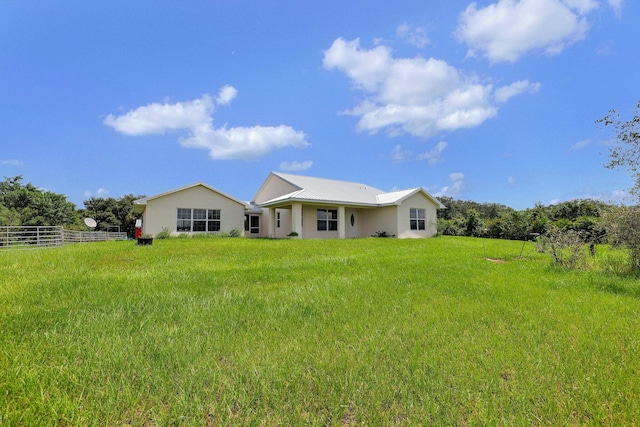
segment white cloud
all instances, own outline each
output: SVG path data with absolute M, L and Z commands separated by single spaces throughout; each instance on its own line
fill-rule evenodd
M 507 183 L 511 186 L 515 185 L 516 184 L 518 180 L 517 177 L 511 176 L 507 178 Z
M 377 92 L 389 74 L 391 55 L 390 49 L 385 46 L 378 46 L 369 50 L 361 50 L 359 44 L 359 39 L 349 41 L 339 38 L 334 41 L 332 45 L 328 50 L 324 52 L 323 64 L 326 69 L 332 69 L 336 68 L 346 73 L 349 77 L 356 88 L 371 92 Z
M 285 171 L 304 171 L 309 169 L 313 166 L 313 161 L 304 161 L 300 162 L 296 161 L 286 162 L 288 161 L 282 161 L 279 166 L 280 170 Z
M 391 154 L 391 158 L 394 163 L 398 163 L 410 160 L 413 154 L 410 150 L 403 150 L 401 145 L 397 144 L 392 150 Z
M 118 132 L 127 135 L 136 136 L 154 134 L 163 134 L 167 131 L 196 127 L 202 124 L 211 122 L 211 114 L 216 110 L 212 98 L 209 94 L 204 94 L 201 98 L 185 102 L 178 102 L 174 104 L 165 103 L 161 104 L 155 103 L 149 104 L 130 111 L 123 115 L 117 116 L 110 114 L 104 119 L 103 124 L 113 128 Z
M 23 166 L 23 162 L 20 161 L 16 159 L 7 159 L 9 160 L 4 160 L 0 161 L 0 164 L 4 165 L 20 167 Z
M 443 196 L 450 197 L 454 198 L 459 196 L 463 191 L 465 186 L 464 183 L 464 174 L 460 172 L 450 173 L 449 178 L 452 184 L 442 187 L 433 195 L 437 197 Z
M 548 202 L 547 204 L 551 205 L 573 200 L 586 199 L 598 200 L 610 204 L 625 204 L 633 201 L 628 192 L 624 190 L 600 191 L 595 191 L 592 189 L 584 189 L 581 191 L 565 195 L 561 198 L 554 199 Z
M 514 96 L 516 96 L 525 93 L 537 93 L 540 89 L 541 86 L 540 83 L 532 83 L 527 80 L 518 81 L 510 85 L 501 87 L 496 89 L 495 94 L 495 98 L 496 102 L 500 103 L 504 103 Z
M 406 161 L 414 160 L 414 159 L 419 161 L 426 160 L 431 165 L 441 162 L 443 159 L 442 154 L 448 145 L 445 141 L 440 141 L 432 150 L 421 153 L 414 157 L 414 153 L 412 151 L 403 149 L 401 145 L 399 144 L 394 147 L 391 152 L 391 158 L 394 163 L 398 163 Z
M 161 134 L 174 130 L 187 131 L 189 136 L 178 138 L 182 146 L 208 149 L 211 159 L 254 159 L 268 153 L 275 148 L 294 147 L 301 148 L 309 145 L 303 132 L 284 125 L 276 126 L 230 127 L 224 126 L 217 128 L 213 126 L 213 115 L 217 105 L 227 105 L 237 96 L 237 90 L 229 84 L 221 88 L 214 102 L 213 97 L 207 93 L 195 100 L 171 104 L 167 102 L 162 104 L 154 103 L 132 110 L 121 116 L 108 115 L 102 123 L 125 135 L 138 135 Z
M 578 142 L 572 145 L 569 149 L 569 151 L 576 151 L 581 150 L 585 148 L 589 145 L 591 144 L 591 140 L 587 139 Z
M 463 173 L 461 172 L 454 172 L 449 175 L 449 180 L 454 181 L 452 182 L 462 181 L 464 178 L 465 177 Z
M 575 9 L 578 13 L 583 15 L 588 13 L 598 8 L 599 6 L 599 2 L 595 0 L 560 0 L 567 6 L 572 9 Z
M 418 48 L 422 48 L 429 44 L 430 42 L 429 38 L 425 29 L 421 27 L 417 27 L 413 28 L 406 23 L 404 23 L 397 27 L 396 33 L 400 38 L 409 44 L 413 46 Z
M 220 105 L 228 105 L 237 95 L 237 91 L 234 87 L 229 85 L 224 85 L 220 90 L 218 95 L 216 99 L 216 103 Z
M 493 62 L 514 62 L 530 52 L 543 52 L 550 55 L 558 54 L 577 41 L 584 39 L 590 26 L 586 16 L 600 4 L 593 0 L 501 0 L 483 8 L 477 9 L 476 3 L 472 3 L 460 14 L 458 26 L 455 32 L 458 39 L 469 46 L 468 56 L 474 56 L 481 54 Z
M 609 6 L 613 9 L 616 16 L 621 17 L 622 8 L 624 1 L 625 0 L 608 0 L 608 2 Z
M 418 155 L 418 160 L 427 160 L 430 165 L 436 164 L 442 161 L 442 155 L 443 151 L 448 147 L 448 143 L 444 141 L 440 141 L 432 150 Z
M 510 97 L 523 92 L 534 92 L 539 85 L 528 81 L 518 82 L 495 91 L 491 83 L 481 82 L 477 77 L 463 74 L 443 60 L 432 58 L 394 58 L 389 48 L 384 46 L 377 46 L 371 49 L 361 49 L 358 38 L 350 42 L 338 37 L 324 54 L 323 66 L 328 70 L 336 69 L 348 75 L 354 89 L 364 92 L 366 98 L 347 113 L 359 117 L 357 130 L 372 133 L 384 130 L 390 137 L 406 133 L 421 137 L 430 137 L 442 131 L 475 127 L 497 115 L 496 96 L 503 102 Z
M 110 197 L 110 191 L 106 189 L 102 188 L 98 188 L 100 189 L 94 191 L 86 190 L 84 192 L 84 197 L 87 198 L 94 198 L 92 197 L 99 198 L 106 198 Z
M 609 41 L 608 43 L 604 43 L 599 46 L 596 50 L 596 53 L 600 55 L 607 55 L 610 53 L 611 49 L 611 44 Z
M 290 146 L 301 148 L 309 145 L 305 140 L 305 133 L 297 131 L 288 126 L 267 127 L 261 126 L 226 128 L 214 128 L 209 125 L 205 125 L 193 130 L 191 137 L 179 139 L 181 146 L 208 149 L 211 159 L 239 159 L 252 160 L 267 154 L 274 148 L 284 148 Z

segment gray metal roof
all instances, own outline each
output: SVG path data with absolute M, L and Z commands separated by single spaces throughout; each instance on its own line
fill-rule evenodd
M 286 202 L 296 201 L 303 202 L 333 203 L 338 204 L 368 206 L 372 207 L 397 204 L 406 198 L 418 192 L 422 192 L 442 208 L 441 203 L 420 187 L 401 191 L 387 192 L 365 184 L 345 181 L 296 175 L 276 172 L 271 173 L 299 189 L 261 203 L 262 206 L 274 205 Z

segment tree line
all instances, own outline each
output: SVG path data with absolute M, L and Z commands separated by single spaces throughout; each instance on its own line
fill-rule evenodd
M 84 230 L 88 228 L 84 223 L 84 218 L 93 218 L 96 222 L 96 227 L 92 230 L 101 231 L 115 231 L 126 232 L 128 236 L 133 236 L 135 231 L 135 222 L 137 218 L 133 210 L 133 201 L 144 196 L 135 196 L 130 194 L 117 198 L 97 198 L 93 197 L 83 201 L 84 208 L 79 209 L 63 195 L 39 188 L 31 183 L 23 184 L 23 176 L 6 177 L 0 184 L 0 226 L 63 226 L 68 229 L 77 230 Z
M 602 226 L 603 214 L 612 207 L 597 200 L 575 200 L 547 206 L 538 204 L 533 208 L 519 211 L 501 204 L 458 200 L 448 197 L 438 198 L 447 208 L 438 211 L 438 233 L 443 235 L 485 237 L 516 240 L 526 240 L 543 234 L 553 227 L 575 230 L 585 237 L 586 241 L 600 238 L 604 233 Z M 83 219 L 89 217 L 96 221 L 95 231 L 122 231 L 133 237 L 135 229 L 135 222 L 138 217 L 133 210 L 133 201 L 144 196 L 135 196 L 130 194 L 117 198 L 102 198 L 92 197 L 83 201 L 84 208 L 76 209 L 74 204 L 66 200 L 66 196 L 41 189 L 31 183 L 23 184 L 23 176 L 14 176 L 0 183 L 0 226 L 26 226 L 37 225 L 46 226 L 61 225 L 71 229 L 86 229 Z
M 564 230 L 574 230 L 584 236 L 585 241 L 599 241 L 605 232 L 602 223 L 604 215 L 612 206 L 596 200 L 589 199 L 568 201 L 557 204 L 545 206 L 539 203 L 535 207 L 522 210 L 516 210 L 507 206 L 495 203 L 479 203 L 471 201 L 456 200 L 449 197 L 438 198 L 447 208 L 438 211 L 438 233 L 445 235 L 483 237 L 516 240 L 529 240 L 544 234 L 555 227 Z

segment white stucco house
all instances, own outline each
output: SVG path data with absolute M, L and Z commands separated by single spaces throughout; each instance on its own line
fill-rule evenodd
M 299 238 L 350 238 L 367 237 L 382 232 L 402 238 L 426 238 L 436 234 L 437 210 L 445 207 L 424 189 L 419 187 L 401 191 L 385 192 L 365 184 L 282 173 L 271 172 L 250 202 L 242 202 L 206 184 L 199 183 L 134 201 L 134 210 L 143 216 L 143 229 L 145 233 L 156 234 L 166 227 L 172 234 L 206 232 L 228 232 L 234 229 L 243 229 L 246 237 L 286 237 L 293 234 Z
M 229 232 L 235 229 L 242 230 L 244 226 L 245 203 L 206 184 L 199 182 L 134 201 L 134 213 L 142 213 L 142 232 L 154 235 L 166 229 L 172 234 L 207 232 Z

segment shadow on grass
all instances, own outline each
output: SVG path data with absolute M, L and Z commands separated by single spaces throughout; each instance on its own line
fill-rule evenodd
M 640 276 L 636 273 L 626 273 L 602 272 L 592 277 L 592 286 L 599 291 L 608 293 L 636 298 L 640 298 Z

